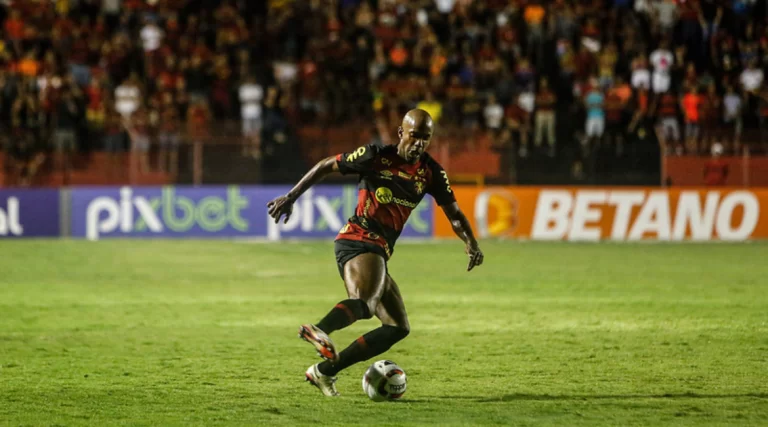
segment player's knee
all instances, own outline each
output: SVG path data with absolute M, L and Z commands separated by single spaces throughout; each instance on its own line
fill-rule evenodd
M 407 337 L 410 333 L 410 329 L 408 325 L 400 325 L 396 326 L 390 325 L 384 325 L 387 331 L 387 334 L 390 338 L 393 343 L 401 340 Z
M 360 319 L 369 319 L 373 316 L 373 312 L 370 308 L 370 304 L 362 299 L 350 299 L 340 302 L 348 308 L 354 314 L 355 318 Z

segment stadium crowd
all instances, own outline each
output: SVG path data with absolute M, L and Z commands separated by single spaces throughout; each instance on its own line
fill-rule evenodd
M 573 145 L 588 157 L 591 148 L 602 145 L 621 157 L 630 143 L 643 143 L 648 128 L 658 127 L 663 145 L 672 153 L 704 153 L 717 141 L 730 153 L 741 150 L 743 129 L 756 129 L 759 143 L 768 138 L 768 104 L 762 90 L 768 58 L 768 30 L 765 0 L 311 0 L 307 1 L 189 0 L 5 0 L 0 15 L 0 116 L 9 165 L 29 177 L 50 152 L 55 165 L 65 167 L 68 152 L 76 150 L 134 151 L 140 155 L 142 168 L 174 171 L 179 144 L 214 141 L 220 130 L 237 127 L 243 138 L 242 154 L 275 161 L 290 127 L 310 123 L 335 126 L 375 118 L 392 127 L 404 110 L 419 106 L 432 114 L 444 132 L 491 133 L 499 148 L 523 158 L 533 154 L 556 157 L 561 147 Z M 149 147 L 158 149 L 157 164 L 149 164 Z

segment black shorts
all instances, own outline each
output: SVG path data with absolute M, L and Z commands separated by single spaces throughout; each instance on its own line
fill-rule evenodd
M 380 255 L 385 261 L 388 259 L 386 252 L 381 246 L 366 242 L 353 240 L 340 239 L 335 241 L 334 248 L 337 265 L 340 274 L 343 280 L 344 278 L 344 267 L 347 262 L 357 256 L 366 253 L 372 253 Z

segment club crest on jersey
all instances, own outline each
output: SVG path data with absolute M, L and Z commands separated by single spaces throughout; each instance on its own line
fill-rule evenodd
M 422 194 L 424 190 L 424 183 L 419 181 L 415 183 L 415 190 L 418 195 Z
M 426 170 L 422 168 L 421 168 L 417 170 L 417 175 L 422 177 L 425 176 L 426 172 Z
M 375 197 L 378 202 L 383 204 L 387 204 L 391 203 L 393 199 L 393 195 L 392 191 L 388 188 L 384 187 L 379 187 L 375 192 Z

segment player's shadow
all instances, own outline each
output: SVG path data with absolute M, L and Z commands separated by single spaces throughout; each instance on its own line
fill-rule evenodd
M 560 395 L 516 393 L 514 394 L 506 394 L 498 397 L 478 396 L 439 396 L 438 399 L 453 400 L 467 400 L 480 403 L 507 402 L 518 401 L 570 401 L 611 400 L 657 399 L 722 399 L 749 398 L 768 399 L 768 393 L 719 394 L 678 393 L 652 394 L 594 395 Z

